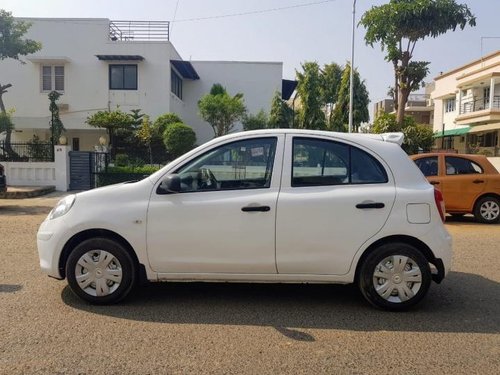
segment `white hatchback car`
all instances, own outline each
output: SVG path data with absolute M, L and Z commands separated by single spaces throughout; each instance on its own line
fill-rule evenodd
M 40 227 L 37 236 L 41 268 L 47 275 L 60 279 L 66 278 L 73 292 L 85 300 L 97 304 L 113 303 L 123 299 L 138 281 L 218 281 L 300 283 L 357 283 L 364 297 L 375 306 L 393 310 L 405 309 L 419 302 L 428 290 L 432 279 L 439 283 L 449 270 L 452 255 L 451 238 L 443 225 L 444 207 L 440 193 L 433 188 L 397 143 L 402 141 L 402 135 L 369 135 L 281 129 L 238 133 L 214 139 L 175 160 L 156 173 L 140 181 L 115 185 L 67 196 L 57 204 Z

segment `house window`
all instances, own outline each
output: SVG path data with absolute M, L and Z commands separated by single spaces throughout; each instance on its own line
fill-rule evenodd
M 54 90 L 59 91 L 64 91 L 64 66 L 48 65 L 42 65 L 42 92 L 49 92 Z
M 445 102 L 445 111 L 446 113 L 450 112 L 454 112 L 455 110 L 456 101 L 455 98 L 451 98 L 453 99 L 446 99 Z
M 182 78 L 176 73 L 174 69 L 171 69 L 171 92 L 175 95 L 180 99 L 182 99 L 182 95 L 183 83 Z
M 138 84 L 138 76 L 137 65 L 109 65 L 109 90 L 137 90 Z

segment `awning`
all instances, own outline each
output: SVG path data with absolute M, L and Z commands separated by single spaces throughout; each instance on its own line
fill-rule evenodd
M 99 60 L 106 61 L 140 61 L 144 60 L 144 57 L 139 55 L 95 55 Z
M 170 60 L 171 64 L 184 79 L 198 80 L 200 78 L 196 71 L 192 65 L 189 61 L 175 60 Z
M 283 79 L 282 82 L 282 99 L 285 100 L 291 99 L 290 98 L 294 91 L 298 83 L 297 81 L 293 80 L 289 80 Z
M 470 133 L 475 133 L 484 131 L 488 131 L 499 130 L 500 128 L 500 123 L 493 123 L 495 124 L 490 124 L 482 125 L 472 126 L 469 132 Z
M 462 128 L 459 128 L 447 130 L 443 131 L 445 132 L 439 131 L 434 134 L 434 138 L 457 136 L 458 136 L 466 134 L 470 131 L 471 127 L 466 127 Z

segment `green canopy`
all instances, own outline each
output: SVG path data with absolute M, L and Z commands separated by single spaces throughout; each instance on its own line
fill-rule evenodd
M 434 134 L 434 138 L 445 137 L 454 136 L 458 136 L 463 135 L 469 132 L 470 130 L 470 125 L 466 127 L 447 130 L 443 131 L 445 132 L 439 131 L 435 133 Z

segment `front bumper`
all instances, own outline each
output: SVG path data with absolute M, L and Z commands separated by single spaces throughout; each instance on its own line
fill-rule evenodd
M 53 222 L 61 220 L 56 219 L 54 220 L 45 220 L 41 225 L 37 234 L 37 245 L 40 263 L 40 265 L 42 272 L 53 278 L 59 279 L 63 278 L 59 269 L 59 261 L 65 241 L 59 233 L 64 233 L 64 230 L 60 230 L 59 226 L 64 225 L 62 222 L 57 223 L 58 229 L 57 231 L 55 230 L 56 224 Z

